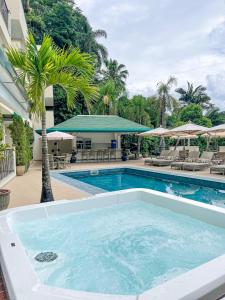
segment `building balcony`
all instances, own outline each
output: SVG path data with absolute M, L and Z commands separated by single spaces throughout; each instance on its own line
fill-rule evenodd
M 21 0 L 4 0 L 2 1 L 6 1 L 8 9 L 9 9 L 10 13 L 11 33 L 11 38 L 13 42 L 15 41 L 20 42 L 22 48 L 22 46 L 23 46 L 28 34 L 28 30 L 25 17 L 23 8 Z
M 7 28 L 8 30 L 9 15 L 9 11 L 5 0 L 0 0 L 0 11 L 4 21 Z

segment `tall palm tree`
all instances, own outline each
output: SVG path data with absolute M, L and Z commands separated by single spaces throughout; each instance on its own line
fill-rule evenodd
M 96 58 L 99 66 L 101 66 L 103 62 L 107 59 L 108 55 L 108 52 L 106 47 L 102 44 L 98 42 L 98 39 L 101 38 L 107 38 L 107 34 L 105 30 L 99 29 L 94 31 L 88 26 L 87 25 L 86 32 L 86 38 L 85 47 L 83 48 L 87 49 L 87 52 L 93 54 Z
M 167 108 L 171 109 L 173 107 L 173 103 L 175 100 L 173 96 L 170 93 L 172 86 L 176 84 L 177 80 L 175 79 L 177 78 L 170 76 L 166 83 L 160 82 L 157 85 L 157 92 L 160 103 L 160 124 L 163 128 L 164 127 L 166 126 L 165 117 L 166 110 Z
M 120 64 L 115 60 L 110 59 L 105 61 L 105 69 L 102 70 L 102 75 L 103 73 L 104 80 L 113 80 L 118 88 L 119 89 L 122 91 L 126 90 L 125 89 L 125 82 L 129 74 L 127 70 L 126 71 L 126 67 L 124 64 Z
M 183 102 L 184 103 L 188 104 L 192 103 L 201 105 L 203 109 L 204 108 L 208 108 L 210 106 L 210 102 L 211 98 L 208 96 L 206 92 L 207 88 L 200 85 L 195 88 L 194 87 L 192 83 L 188 82 L 187 83 L 187 89 L 180 88 L 176 89 L 176 92 L 180 94 L 180 96 L 179 100 Z
M 86 101 L 90 101 L 92 96 L 96 96 L 97 92 L 95 87 L 91 85 L 90 80 L 94 72 L 91 58 L 88 54 L 80 53 L 79 49 L 74 49 L 62 50 L 57 48 L 53 45 L 50 37 L 45 36 L 41 45 L 40 48 L 37 47 L 33 35 L 29 34 L 24 51 L 12 47 L 8 49 L 7 54 L 10 61 L 17 71 L 18 76 L 16 80 L 20 81 L 24 86 L 30 101 L 31 112 L 39 116 L 42 122 L 42 187 L 41 202 L 54 201 L 51 185 L 49 169 L 48 148 L 46 130 L 46 114 L 44 93 L 47 87 L 55 85 L 61 86 L 64 90 L 67 96 L 67 104 L 69 108 L 74 107 L 74 100 L 78 92 L 82 93 Z

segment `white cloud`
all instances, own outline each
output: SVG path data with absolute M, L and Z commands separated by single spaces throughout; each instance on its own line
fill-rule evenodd
M 110 56 L 125 64 L 129 70 L 128 87 L 130 94 L 136 93 L 153 94 L 158 81 L 165 80 L 171 75 L 177 76 L 179 86 L 186 86 L 186 81 L 190 81 L 196 84 L 203 84 L 207 86 L 211 97 L 216 104 L 225 110 L 224 92 L 223 88 L 217 85 L 225 86 L 225 18 L 224 14 L 225 10 L 225 5 L 224 0 L 191 0 L 187 1 L 175 0 L 143 0 L 139 1 L 135 0 L 77 0 L 76 2 L 88 17 L 93 27 L 105 29 L 108 33 L 108 38 L 105 44 L 108 47 Z

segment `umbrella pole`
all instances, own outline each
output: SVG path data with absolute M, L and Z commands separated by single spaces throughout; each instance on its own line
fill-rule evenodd
M 160 154 L 161 152 L 161 151 L 165 149 L 165 140 L 163 136 L 161 136 L 160 141 Z
M 175 151 L 177 147 L 180 140 L 180 137 L 178 137 L 178 138 L 175 145 L 174 149 Z

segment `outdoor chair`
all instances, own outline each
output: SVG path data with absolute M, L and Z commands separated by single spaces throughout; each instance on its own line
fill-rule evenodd
M 103 150 L 97 150 L 97 159 L 98 161 L 102 161 L 103 159 L 103 153 L 104 155 Z
M 179 169 L 179 170 L 183 169 L 183 164 L 186 162 L 194 162 L 198 161 L 200 153 L 199 151 L 191 151 L 188 153 L 188 157 L 185 158 L 184 161 L 175 161 L 171 163 L 171 168 Z
M 116 150 L 111 150 L 109 151 L 110 159 L 111 160 L 116 160 Z
M 110 154 L 109 150 L 103 150 L 103 160 L 109 161 L 110 159 Z
M 212 162 L 214 165 L 221 165 L 225 163 L 225 152 L 216 152 L 214 156 Z
M 152 161 L 152 165 L 155 166 L 168 166 L 174 161 L 178 158 L 179 154 L 179 151 L 175 150 L 170 150 L 170 152 L 168 156 L 166 158 L 162 159 L 156 159 Z
M 159 156 L 152 158 L 153 157 L 147 158 L 143 161 L 145 162 L 143 163 L 152 165 L 153 161 L 157 159 L 167 159 L 167 158 L 169 159 L 171 151 L 175 151 L 173 150 L 162 150 Z
M 212 172 L 218 173 L 224 175 L 225 175 L 225 164 L 221 164 L 223 165 L 214 165 L 210 167 L 210 174 L 214 173 Z
M 194 162 L 184 162 L 182 168 L 185 170 L 196 171 L 203 170 L 205 168 L 209 167 L 209 166 L 212 161 L 214 154 L 214 152 L 212 152 L 204 151 L 199 159 Z
M 87 161 L 89 158 L 89 151 L 85 150 L 82 150 L 81 155 L 82 153 L 82 161 Z
M 90 150 L 89 155 L 89 160 L 91 161 L 95 161 L 96 160 L 97 152 L 94 150 Z
M 54 158 L 53 154 L 48 154 L 49 160 L 49 166 L 51 170 L 53 170 L 57 168 L 57 165 L 55 161 L 54 162 Z

